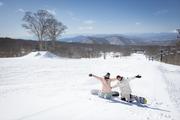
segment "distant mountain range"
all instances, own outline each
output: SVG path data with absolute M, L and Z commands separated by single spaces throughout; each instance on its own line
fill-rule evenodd
M 89 35 L 81 35 L 69 38 L 64 38 L 59 41 L 70 42 L 84 43 L 89 44 L 103 44 L 120 45 L 170 45 L 175 44 L 177 34 L 175 33 L 144 33 L 140 34 L 107 34 Z

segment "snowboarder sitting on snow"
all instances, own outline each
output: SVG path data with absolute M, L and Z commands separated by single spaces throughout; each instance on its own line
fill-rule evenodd
M 132 91 L 130 87 L 129 82 L 133 79 L 137 78 L 141 78 L 141 76 L 139 75 L 137 75 L 133 77 L 125 78 L 119 75 L 117 75 L 116 79 L 118 80 L 117 84 L 111 87 L 112 88 L 119 87 L 121 94 L 121 100 L 127 101 L 128 102 L 132 102 L 134 99 L 132 93 L 131 95 Z
M 104 77 L 100 77 L 92 74 L 89 74 L 89 77 L 93 77 L 101 81 L 102 85 L 102 89 L 99 91 L 98 91 L 97 95 L 100 97 L 108 99 L 111 99 L 112 95 L 111 86 L 110 85 L 111 81 L 115 80 L 117 79 L 110 79 L 110 73 L 107 73 Z M 91 91 L 92 94 L 96 94 L 97 93 L 92 93 L 95 91 Z

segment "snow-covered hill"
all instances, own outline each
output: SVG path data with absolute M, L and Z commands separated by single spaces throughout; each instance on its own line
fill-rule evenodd
M 140 33 L 132 34 L 128 33 L 130 34 L 106 34 L 88 35 L 82 35 L 64 38 L 59 41 L 70 42 L 86 43 L 89 44 L 102 44 L 119 45 L 166 45 L 166 46 L 170 45 L 174 45 L 176 43 L 176 39 L 177 35 L 176 33 Z
M 103 44 L 118 45 L 135 45 L 139 43 L 141 41 L 137 40 L 129 39 L 125 37 L 122 35 L 92 35 L 90 36 L 78 36 L 70 38 L 65 38 L 60 40 L 63 41 L 68 42 L 72 42 L 85 43 L 90 44 Z
M 46 51 L 39 51 L 37 52 L 32 52 L 22 57 L 23 58 L 27 58 L 31 59 L 32 58 L 57 58 L 59 57 L 50 52 Z
M 180 115 L 180 67 L 157 62 L 155 61 L 149 61 L 142 55 L 138 54 L 134 54 L 129 57 L 113 58 L 109 58 L 105 60 L 101 58 L 95 59 L 29 59 L 33 57 L 15 58 L 0 58 L 0 120 L 94 120 L 136 120 L 179 120 Z M 133 93 L 134 94 L 148 98 L 148 103 L 146 107 L 138 106 L 134 104 L 130 104 L 119 101 L 112 101 L 99 98 L 90 94 L 90 89 L 100 88 L 100 83 L 98 80 L 88 77 L 88 73 L 93 73 L 102 77 L 106 72 L 110 72 L 113 78 L 118 74 L 128 77 L 129 76 L 133 76 L 138 74 L 142 75 L 142 79 L 136 79 L 131 82 Z

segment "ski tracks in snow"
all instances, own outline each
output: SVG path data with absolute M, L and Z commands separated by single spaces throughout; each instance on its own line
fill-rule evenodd
M 25 59 L 0 59 L 3 64 L 0 65 L 0 70 L 3 70 L 0 74 L 0 111 L 5 114 L 0 116 L 4 120 L 10 120 L 8 119 L 17 120 L 66 120 L 64 119 L 73 120 L 90 120 L 94 119 L 105 120 L 111 120 L 109 119 L 117 120 L 121 119 L 126 120 L 178 120 L 178 116 L 179 112 L 175 111 L 174 107 L 179 108 L 179 100 L 180 86 L 177 79 L 180 78 L 179 73 L 180 69 L 175 67 L 170 68 L 163 64 L 162 66 L 157 62 L 147 61 L 143 55 L 132 55 L 134 56 L 117 59 L 109 59 L 105 60 L 101 59 L 63 60 L 54 59 L 50 60 L 40 59 L 33 60 Z M 98 75 L 102 75 L 107 72 L 112 72 L 113 77 L 118 74 L 121 74 L 128 77 L 137 74 L 141 74 L 143 78 L 134 80 L 130 83 L 133 90 L 133 94 L 146 97 L 148 100 L 148 106 L 140 106 L 122 102 L 105 100 L 90 94 L 90 90 L 96 87 L 100 87 L 98 81 L 89 79 L 87 74 L 92 72 Z

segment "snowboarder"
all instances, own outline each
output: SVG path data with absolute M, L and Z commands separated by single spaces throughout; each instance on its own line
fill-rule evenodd
M 101 81 L 102 85 L 102 89 L 100 90 L 92 90 L 91 93 L 95 95 L 97 95 L 102 98 L 109 99 L 111 99 L 112 96 L 111 85 L 110 86 L 111 81 L 116 80 L 116 78 L 112 79 L 110 79 L 110 73 L 107 73 L 104 77 L 100 77 L 93 74 L 89 74 L 89 77 L 93 77 Z M 114 94 L 113 96 L 115 96 Z
M 118 75 L 117 75 L 116 79 L 118 80 L 117 84 L 116 84 L 110 88 L 112 88 L 119 87 L 121 94 L 121 100 L 127 101 L 128 102 L 132 102 L 135 98 L 133 97 L 135 96 L 131 94 L 132 92 L 132 91 L 130 87 L 129 82 L 133 79 L 137 78 L 141 78 L 141 76 L 139 75 L 137 75 L 133 77 L 126 78 L 122 76 Z

